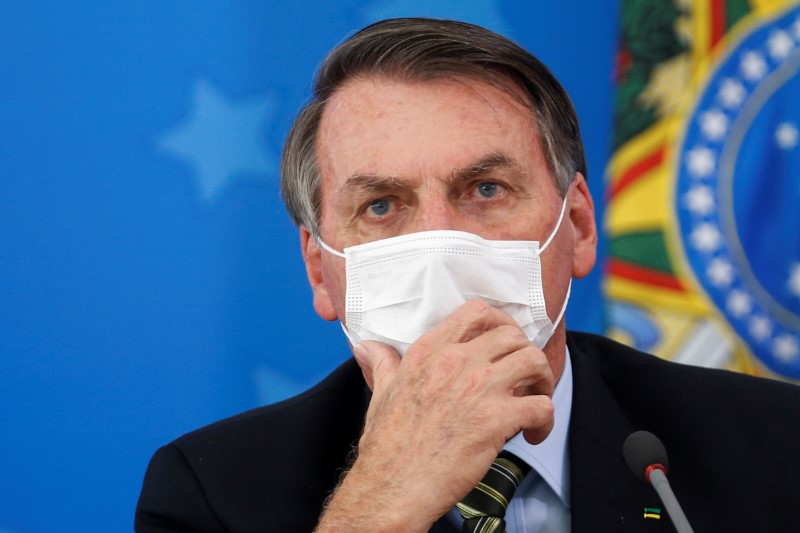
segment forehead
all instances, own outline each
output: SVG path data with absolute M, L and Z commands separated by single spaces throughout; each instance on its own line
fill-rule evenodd
M 487 82 L 470 79 L 447 79 L 419 82 L 407 82 L 375 77 L 364 77 L 348 81 L 330 100 L 323 114 L 317 141 L 317 149 L 323 181 L 323 192 L 335 182 L 360 174 L 375 174 L 413 178 L 443 176 L 491 153 L 506 154 L 521 164 L 536 165 L 543 162 L 533 114 L 525 104 L 525 98 L 521 91 L 517 95 Z

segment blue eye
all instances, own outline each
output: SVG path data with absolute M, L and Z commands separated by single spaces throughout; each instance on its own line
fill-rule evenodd
M 368 207 L 371 212 L 375 215 L 380 216 L 384 216 L 389 210 L 391 205 L 388 199 L 382 198 L 370 202 Z
M 478 194 L 485 198 L 491 198 L 497 194 L 498 185 L 493 182 L 481 182 L 477 187 Z

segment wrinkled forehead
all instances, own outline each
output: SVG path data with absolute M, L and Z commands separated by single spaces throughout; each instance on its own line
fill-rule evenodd
M 352 80 L 330 99 L 322 117 L 316 143 L 320 173 L 323 178 L 341 177 L 356 174 L 374 174 L 408 176 L 417 170 L 441 176 L 494 153 L 502 153 L 513 157 L 541 146 L 536 125 L 527 106 L 522 104 L 520 95 L 474 79 L 442 79 L 420 82 L 410 82 L 371 77 Z
M 532 118 L 536 118 L 536 108 L 530 95 L 522 82 L 515 77 L 497 68 L 483 68 L 476 65 L 459 65 L 458 68 L 414 69 L 410 68 L 402 71 L 357 72 L 349 75 L 328 94 L 323 104 L 323 116 L 337 96 L 355 86 L 371 81 L 378 91 L 382 83 L 401 83 L 410 85 L 441 84 L 459 84 L 466 87 L 479 86 L 492 86 L 514 100 L 522 107 L 526 108 Z

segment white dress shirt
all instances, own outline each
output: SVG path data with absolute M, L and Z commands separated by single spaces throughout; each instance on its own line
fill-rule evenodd
M 520 432 L 503 447 L 533 467 L 517 490 L 509 505 L 505 519 L 508 533 L 550 533 L 570 531 L 570 500 L 568 444 L 568 432 L 571 413 L 573 383 L 570 356 L 567 349 L 563 373 L 556 386 L 553 395 L 555 414 L 554 428 L 546 439 L 538 445 L 529 444 Z M 459 527 L 463 520 L 455 507 L 449 514 L 450 521 Z

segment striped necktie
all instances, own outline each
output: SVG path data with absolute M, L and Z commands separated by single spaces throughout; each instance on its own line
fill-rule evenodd
M 483 480 L 456 506 L 464 518 L 462 533 L 506 533 L 504 517 L 512 496 L 524 477 L 531 470 L 529 465 L 511 453 L 504 450 L 498 455 Z

